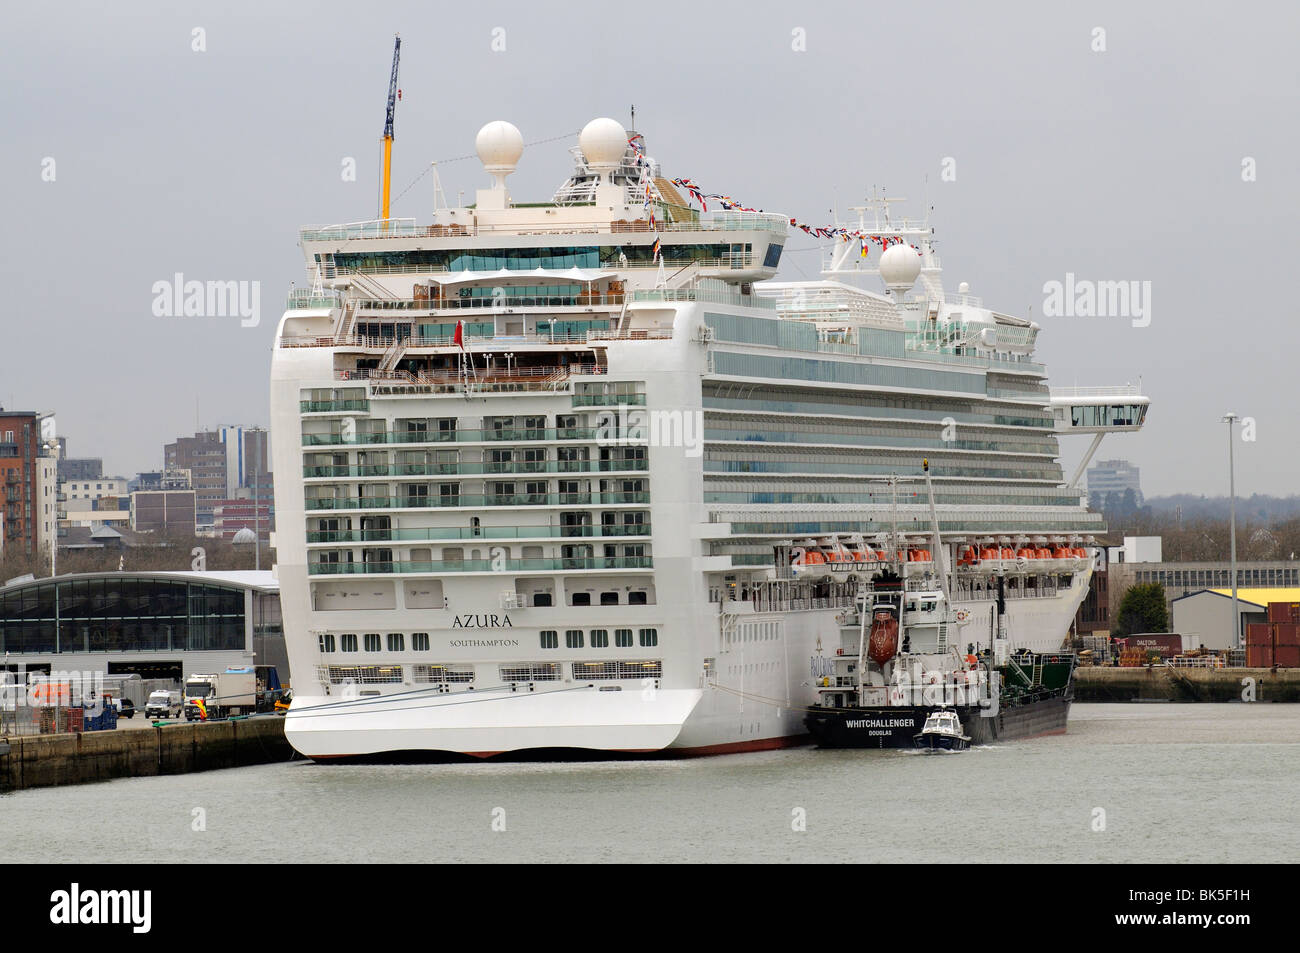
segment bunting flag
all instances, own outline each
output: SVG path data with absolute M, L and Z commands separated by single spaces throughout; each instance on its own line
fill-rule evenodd
M 196 698 L 191 701 L 199 709 L 200 715 L 200 720 L 204 721 L 208 720 L 208 715 L 206 705 L 203 699 Z
M 892 245 L 904 243 L 904 238 L 896 235 L 872 235 L 859 230 L 833 226 L 812 226 L 790 217 L 789 225 L 802 231 L 812 237 L 823 239 L 836 239 L 846 242 L 856 239 L 859 243 L 861 258 L 867 258 L 871 244 L 878 245 L 882 253 Z M 705 193 L 692 179 L 683 177 L 671 180 L 673 184 L 685 189 L 692 198 L 700 204 L 702 211 L 708 212 L 707 199 L 714 199 L 723 209 L 747 212 L 755 212 L 760 210 L 744 206 L 729 196 L 715 193 Z M 908 244 L 919 255 L 924 254 L 917 246 Z
M 657 234 L 652 249 L 652 259 L 657 261 L 660 257 L 662 248 L 661 245 L 661 239 Z
M 463 350 L 465 350 L 463 336 L 463 321 L 458 320 L 455 329 L 454 334 L 453 343 L 458 346 Z

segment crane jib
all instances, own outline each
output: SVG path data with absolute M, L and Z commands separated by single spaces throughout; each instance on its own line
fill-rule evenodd
M 384 137 L 392 140 L 394 133 L 394 122 L 395 106 L 398 88 L 398 75 L 400 52 L 400 35 L 395 40 L 394 54 L 389 88 L 387 101 L 386 120 L 384 130 Z

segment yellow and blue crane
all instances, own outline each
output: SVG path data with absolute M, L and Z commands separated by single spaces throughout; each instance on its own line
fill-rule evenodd
M 390 217 L 391 163 L 394 132 L 394 121 L 396 104 L 401 95 L 398 86 L 398 75 L 400 52 L 400 35 L 395 35 L 395 43 L 391 74 L 387 100 L 386 116 L 383 137 L 384 150 L 380 218 L 386 222 Z

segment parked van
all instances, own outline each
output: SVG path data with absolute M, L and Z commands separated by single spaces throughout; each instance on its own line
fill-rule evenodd
M 146 704 L 145 711 L 146 717 L 153 718 L 160 718 L 179 717 L 182 709 L 182 699 L 180 691 L 168 690 L 159 690 L 151 693 Z

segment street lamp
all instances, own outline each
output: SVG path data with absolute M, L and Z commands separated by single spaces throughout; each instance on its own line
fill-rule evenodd
M 506 373 L 508 377 L 511 372 L 511 363 L 514 357 L 513 351 L 505 354 L 503 356 L 506 362 Z
M 1229 412 L 1223 416 L 1222 421 L 1228 424 L 1230 494 L 1230 568 L 1232 595 L 1232 614 L 1234 630 L 1233 646 L 1239 649 L 1241 632 L 1238 597 L 1238 589 L 1236 549 L 1235 500 L 1234 433 L 1234 426 L 1238 419 L 1236 414 Z

